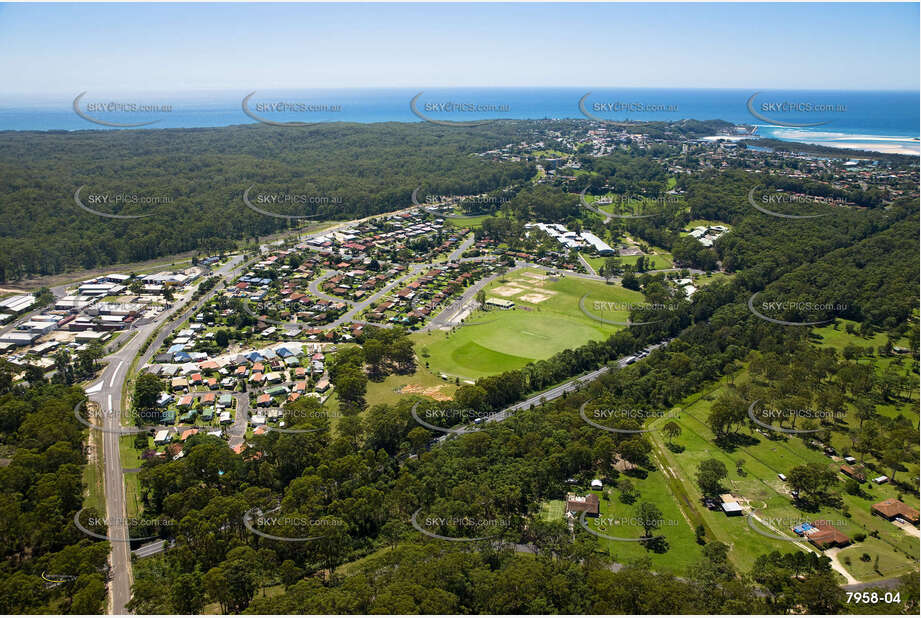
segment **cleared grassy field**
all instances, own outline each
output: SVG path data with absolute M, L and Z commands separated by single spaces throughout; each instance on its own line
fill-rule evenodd
M 561 500 L 551 500 L 541 503 L 541 507 L 540 518 L 546 521 L 562 521 L 565 515 L 565 501 Z
M 479 228 L 482 224 L 483 220 L 494 215 L 479 215 L 481 216 L 463 217 L 447 217 L 446 220 L 456 227 Z
M 800 512 L 792 502 L 788 487 L 777 477 L 777 473 L 788 473 L 792 467 L 809 462 L 837 468 L 840 464 L 807 444 L 811 439 L 787 436 L 773 440 L 754 432 L 751 444 L 737 447 L 730 451 L 716 446 L 706 419 L 715 400 L 728 385 L 725 380 L 685 400 L 676 420 L 683 432 L 675 441 L 686 448 L 682 453 L 675 454 L 663 448 L 658 449 L 670 467 L 677 472 L 693 506 L 702 517 L 711 533 L 709 540 L 719 540 L 731 546 L 730 556 L 741 569 L 750 569 L 758 555 L 772 551 L 811 550 L 812 546 L 802 542 L 774 540 L 751 530 L 746 517 L 728 517 L 719 511 L 710 511 L 701 505 L 701 494 L 694 481 L 697 467 L 703 460 L 713 458 L 722 461 L 730 473 L 723 485 L 762 518 L 774 524 L 780 533 L 795 538 L 790 528 L 796 523 L 827 519 L 853 540 L 856 534 L 867 534 L 867 538 L 842 551 L 842 556 L 851 556 L 851 564 L 844 567 L 858 579 L 876 579 L 901 575 L 915 567 L 919 554 L 919 541 L 888 522 L 870 514 L 870 504 L 898 495 L 898 490 L 890 485 L 864 485 L 864 496 L 854 496 L 843 492 L 843 477 L 839 490 L 847 511 L 824 506 L 817 512 Z M 857 559 L 864 552 L 880 556 L 880 573 L 867 573 L 867 565 Z M 833 443 L 840 452 L 847 438 L 836 433 Z M 918 499 L 906 494 L 902 500 L 917 509 Z M 661 434 L 650 435 L 662 447 Z M 659 419 L 651 424 L 655 427 L 668 421 Z M 868 536 L 875 530 L 879 538 Z M 744 371 L 735 380 L 744 379 Z
M 647 267 L 654 270 L 673 268 L 672 256 L 668 253 L 646 255 L 647 261 Z M 581 253 L 582 257 L 586 259 L 592 267 L 597 273 L 605 263 L 608 257 L 592 256 Z M 637 261 L 640 256 L 625 256 L 619 257 L 621 265 L 628 265 L 635 266 Z M 650 260 L 652 264 L 651 268 L 649 266 Z
M 624 538 L 641 538 L 645 532 L 635 519 L 638 504 L 649 502 L 656 505 L 662 513 L 662 524 L 653 535 L 665 537 L 666 546 L 661 553 L 648 549 L 641 542 L 619 541 L 600 538 L 601 545 L 605 547 L 611 560 L 622 563 L 629 563 L 648 557 L 655 571 L 682 574 L 702 557 L 701 546 L 696 543 L 693 528 L 684 517 L 669 488 L 663 473 L 658 470 L 652 470 L 645 479 L 629 477 L 636 490 L 637 498 L 633 504 L 622 503 L 618 489 L 607 489 L 603 492 L 593 492 L 601 497 L 600 505 L 601 515 L 597 518 L 585 518 L 590 528 L 608 536 Z
M 604 212 L 614 215 L 633 215 L 652 214 L 661 210 L 666 201 L 650 197 L 628 196 L 623 196 L 609 191 L 607 194 L 597 195 L 586 193 L 584 197 L 587 203 Z M 601 204 L 594 203 L 599 199 L 604 197 L 610 198 L 613 203 Z M 682 198 L 674 196 L 668 196 L 669 202 L 681 202 Z
M 709 275 L 698 275 L 693 278 L 695 287 L 701 288 L 711 284 L 722 281 L 729 281 L 734 275 L 720 272 L 716 272 Z
M 388 404 L 395 404 L 402 398 L 412 394 L 429 395 L 436 394 L 440 397 L 450 398 L 457 387 L 453 380 L 446 381 L 433 374 L 423 366 L 418 366 L 415 373 L 408 375 L 390 375 L 380 382 L 368 381 L 366 398 L 370 406 L 379 403 Z M 424 365 L 426 359 L 420 357 L 419 361 Z M 419 390 L 423 392 L 405 392 Z
M 412 335 L 418 353 L 426 355 L 432 372 L 472 379 L 522 367 L 532 361 L 548 358 L 560 351 L 577 347 L 591 340 L 602 340 L 623 327 L 601 323 L 583 314 L 579 307 L 580 298 L 587 293 L 586 306 L 591 313 L 594 302 L 641 303 L 643 299 L 640 293 L 604 283 L 572 277 L 551 280 L 538 270 L 526 269 L 511 273 L 503 279 L 492 283 L 487 289 L 487 298 L 508 299 L 516 304 L 515 309 L 479 311 L 467 318 L 465 325 L 451 332 L 439 331 Z M 605 311 L 603 317 L 609 320 L 627 322 L 629 311 Z
M 672 256 L 668 253 L 663 253 L 659 254 L 652 254 L 646 255 L 646 261 L 647 269 L 650 270 L 669 269 L 674 267 Z M 623 265 L 628 265 L 635 266 L 640 256 L 625 256 L 620 258 Z M 652 266 L 650 266 L 650 261 L 652 262 Z

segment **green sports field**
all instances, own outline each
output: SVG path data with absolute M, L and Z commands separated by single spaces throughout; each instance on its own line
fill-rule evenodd
M 487 298 L 505 299 L 515 303 L 513 310 L 494 309 L 476 312 L 467 318 L 464 325 L 451 332 L 440 331 L 413 334 L 417 350 L 433 372 L 473 379 L 522 367 L 533 361 L 548 358 L 563 350 L 576 348 L 592 340 L 602 340 L 623 327 L 602 323 L 582 313 L 578 302 L 587 293 L 585 305 L 592 314 L 602 315 L 592 309 L 596 300 L 612 303 L 642 303 L 642 294 L 617 286 L 568 276 L 554 280 L 546 277 L 543 272 L 531 268 L 513 272 L 487 287 Z M 627 322 L 629 312 L 609 310 L 602 314 L 606 320 Z
M 495 215 L 488 214 L 483 215 L 473 216 L 450 216 L 446 217 L 447 221 L 459 228 L 476 228 L 480 227 L 485 219 Z

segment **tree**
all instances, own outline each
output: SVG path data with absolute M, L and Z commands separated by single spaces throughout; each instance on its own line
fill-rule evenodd
M 99 576 L 94 575 L 90 576 L 84 575 L 79 577 L 79 590 L 74 594 L 73 601 L 70 608 L 71 613 L 89 615 L 101 613 L 102 605 L 105 598 L 105 587 Z
M 703 461 L 699 464 L 697 472 L 697 483 L 703 494 L 707 496 L 714 496 L 720 493 L 722 480 L 728 476 L 728 472 L 724 464 L 719 460 L 711 458 Z
M 175 613 L 185 615 L 200 614 L 204 608 L 205 602 L 200 573 L 182 573 L 175 578 L 170 586 L 170 601 Z
M 662 429 L 665 434 L 670 441 L 672 441 L 676 438 L 681 435 L 682 431 L 681 427 L 675 421 L 670 421 L 664 425 Z
M 431 435 L 430 431 L 422 427 L 416 427 L 408 432 L 407 437 L 413 450 L 419 452 L 431 439 Z
M 623 269 L 620 258 L 615 256 L 611 256 L 606 258 L 598 273 L 607 278 L 612 278 L 617 276 L 623 272 Z
M 654 531 L 660 528 L 662 523 L 662 514 L 660 509 L 654 504 L 650 502 L 643 502 L 637 507 L 636 516 L 643 528 L 645 537 L 650 537 Z
M 621 492 L 620 500 L 626 504 L 631 504 L 635 501 L 637 496 L 635 488 L 632 482 L 628 478 L 619 479 L 616 484 L 617 489 Z
M 877 414 L 876 409 L 876 405 L 867 397 L 859 397 L 855 403 L 856 413 L 859 422 L 858 429 L 862 428 L 865 421 L 875 418 Z
M 54 359 L 55 373 L 53 382 L 71 385 L 74 381 L 74 372 L 71 363 L 71 357 L 69 352 L 66 348 L 62 348 L 55 353 Z
M 804 502 L 820 503 L 826 500 L 830 490 L 838 484 L 838 477 L 834 471 L 819 463 L 809 463 L 792 468 L 787 475 L 788 486 L 799 494 L 799 499 Z
M 208 571 L 204 577 L 204 585 L 209 597 L 219 603 L 224 613 L 242 613 L 256 594 L 256 579 L 255 574 L 259 568 L 259 562 L 255 551 L 247 546 L 238 546 L 228 551 L 226 559 L 217 566 Z
M 383 342 L 377 339 L 370 339 L 363 344 L 365 359 L 369 366 L 369 371 L 372 376 L 380 376 L 384 374 L 383 363 L 385 356 L 385 346 Z
M 412 343 L 405 335 L 391 343 L 387 349 L 387 355 L 391 362 L 396 365 L 399 373 L 405 374 L 412 373 L 415 369 L 415 354 Z
M 304 578 L 304 570 L 298 567 L 293 560 L 288 559 L 281 564 L 280 571 L 280 578 L 286 590 Z
M 647 462 L 648 456 L 651 451 L 651 447 L 647 441 L 641 437 L 635 437 L 621 442 L 618 448 L 622 457 L 635 465 L 641 465 Z
M 481 289 L 476 294 L 476 302 L 481 308 L 485 306 L 486 300 L 486 294 L 485 290 Z
M 351 368 L 341 370 L 336 377 L 335 384 L 340 400 L 350 403 L 359 407 L 364 407 L 364 399 L 367 388 L 367 378 L 363 372 L 357 369 Z
M 722 438 L 734 430 L 742 427 L 748 418 L 748 405 L 741 396 L 737 389 L 729 389 L 720 396 L 713 405 L 707 420 L 708 425 L 718 438 Z
M 164 391 L 165 387 L 161 379 L 153 374 L 145 372 L 138 376 L 135 382 L 133 401 L 135 409 L 141 411 L 151 410 L 156 408 L 160 393 Z
M 631 271 L 627 271 L 623 276 L 621 283 L 622 287 L 628 289 L 637 291 L 641 288 L 638 280 L 635 274 Z
M 890 470 L 890 478 L 894 483 L 896 472 L 900 469 L 902 460 L 905 455 L 905 451 L 897 447 L 891 447 L 885 449 L 882 454 L 880 459 L 880 463 Z
M 94 376 L 97 369 L 97 362 L 103 355 L 103 349 L 101 343 L 97 341 L 93 341 L 84 348 L 77 352 L 77 358 L 74 364 L 74 371 L 77 377 L 81 379 L 89 379 Z
M 478 412 L 484 412 L 489 409 L 489 406 L 486 392 L 482 387 L 474 385 L 463 385 L 456 390 L 454 396 L 454 401 L 458 407 L 472 409 Z

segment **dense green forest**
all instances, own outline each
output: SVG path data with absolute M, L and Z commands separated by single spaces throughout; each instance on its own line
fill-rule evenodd
M 0 471 L 0 550 L 2 557 L 0 568 L 0 611 L 5 614 L 26 613 L 63 613 L 90 614 L 103 613 L 106 591 L 108 543 L 89 538 L 74 526 L 73 517 L 83 506 L 83 470 L 87 459 L 86 450 L 87 429 L 74 416 L 74 408 L 84 397 L 82 388 L 45 384 L 39 371 L 27 371 L 31 386 L 13 385 L 12 377 L 20 371 L 4 360 L 0 369 L 0 446 L 4 459 Z
M 289 220 L 262 215 L 244 207 L 243 191 L 292 195 L 293 200 L 263 208 L 279 214 L 313 216 L 318 220 L 354 218 L 410 206 L 413 191 L 420 186 L 429 195 L 481 194 L 519 186 L 535 174 L 535 157 L 524 156 L 520 162 L 498 162 L 474 155 L 524 141 L 542 139 L 536 129 L 565 131 L 587 123 L 576 119 L 537 122 L 499 121 L 475 128 L 442 127 L 428 123 L 329 123 L 295 129 L 255 125 L 192 129 L 97 131 L 0 131 L 0 282 L 150 259 L 188 251 L 215 252 L 235 246 L 236 242 L 278 232 L 296 224 Z M 641 191 L 664 179 L 661 167 L 647 159 L 620 154 L 607 158 L 580 157 L 588 167 L 597 166 L 599 183 L 609 178 L 617 189 Z M 688 121 L 639 123 L 630 130 L 653 137 L 702 136 L 730 126 L 726 121 Z M 124 216 L 150 215 L 135 219 L 104 218 L 79 208 L 73 196 L 81 186 L 81 203 L 95 211 Z M 654 180 L 647 172 L 656 167 Z
M 471 155 L 521 139 L 527 132 L 525 123 L 505 122 L 474 129 L 445 128 L 430 124 L 387 123 L 368 125 L 337 123 L 294 129 L 261 125 L 203 129 L 55 132 L 0 132 L 0 281 L 154 258 L 190 250 L 213 251 L 232 247 L 233 241 L 262 236 L 285 229 L 290 220 L 261 215 L 246 208 L 241 198 L 250 185 L 257 192 L 306 196 L 306 201 L 262 208 L 288 215 L 319 215 L 321 220 L 359 217 L 411 206 L 411 193 L 421 185 L 429 195 L 475 194 L 517 184 L 535 174 L 532 163 L 496 163 Z M 74 192 L 85 185 L 80 197 L 87 207 L 110 214 L 152 216 L 126 220 L 99 217 L 76 206 Z M 111 206 L 115 195 L 137 196 L 137 201 Z M 90 195 L 110 195 L 109 203 L 91 204 Z

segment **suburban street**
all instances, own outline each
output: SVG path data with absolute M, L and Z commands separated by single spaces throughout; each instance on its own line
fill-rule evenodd
M 87 389 L 88 396 L 104 413 L 102 440 L 102 450 L 105 463 L 105 488 L 107 525 L 112 551 L 110 559 L 111 573 L 109 603 L 109 612 L 117 614 L 126 613 L 126 605 L 129 599 L 132 576 L 128 533 L 125 486 L 119 451 L 122 423 L 121 404 L 127 377 L 127 369 L 142 351 L 142 347 L 153 331 L 173 315 L 192 295 L 191 289 L 184 298 L 175 302 L 171 308 L 163 312 L 158 319 L 138 327 L 132 340 L 102 361 L 106 364 L 97 383 Z M 223 286 L 219 284 L 197 304 L 161 330 L 155 341 L 146 351 L 140 362 L 139 367 L 152 356 L 158 345 L 202 303 Z M 213 273 L 224 278 L 233 275 L 243 260 L 243 255 L 231 257 L 228 262 Z
M 102 453 L 105 464 L 105 489 L 107 526 L 112 548 L 110 559 L 111 574 L 108 613 L 124 614 L 131 595 L 132 575 L 124 474 L 120 459 L 119 440 L 122 435 L 121 408 L 128 378 L 128 369 L 137 357 L 137 369 L 147 364 L 166 339 L 216 293 L 220 291 L 249 264 L 242 255 L 235 255 L 225 264 L 205 276 L 218 276 L 221 280 L 197 302 L 180 315 L 174 314 L 191 299 L 194 288 L 173 302 L 171 307 L 152 320 L 120 334 L 116 341 L 131 336 L 130 341 L 102 359 L 105 366 L 96 382 L 86 389 L 88 396 L 103 412 Z M 406 278 L 429 265 L 423 264 L 412 267 L 410 273 L 392 282 L 361 303 L 355 304 L 332 328 L 345 323 L 388 292 Z M 244 440 L 249 406 L 248 396 L 237 393 L 237 420 L 229 430 L 231 447 L 238 445 Z M 353 226 L 361 222 L 402 213 L 417 208 L 413 206 L 402 210 L 345 222 L 299 237 L 309 239 Z M 52 288 L 52 293 L 58 298 L 65 295 L 67 289 L 74 286 L 70 283 Z M 5 331 L 44 309 L 40 306 L 4 328 Z M 144 347 L 146 341 L 160 325 L 164 325 L 149 346 Z M 455 251 L 458 255 L 472 244 L 472 236 Z M 148 547 L 144 554 L 157 552 Z
M 318 277 L 312 280 L 308 284 L 308 288 L 309 292 L 319 298 L 333 302 L 343 302 L 349 305 L 354 304 L 354 301 L 349 300 L 332 296 L 322 291 L 320 286 L 323 282 L 337 274 L 337 272 L 333 270 L 327 270 Z

